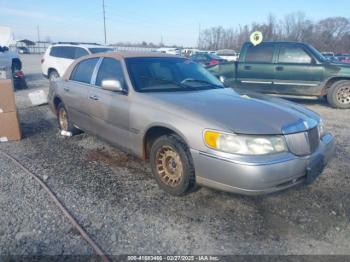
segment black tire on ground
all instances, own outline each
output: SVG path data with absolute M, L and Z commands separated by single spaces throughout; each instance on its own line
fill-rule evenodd
M 62 130 L 72 133 L 72 135 L 78 134 L 81 131 L 75 127 L 74 126 L 70 121 L 69 118 L 67 111 L 63 103 L 62 102 L 58 104 L 57 111 L 57 115 L 58 125 L 61 131 Z
M 165 135 L 156 139 L 151 148 L 150 157 L 152 172 L 159 186 L 168 193 L 175 196 L 183 196 L 192 192 L 197 189 L 195 178 L 195 171 L 191 155 L 188 147 L 179 136 L 171 134 L 173 135 Z
M 57 71 L 53 69 L 51 70 L 50 71 L 48 77 L 50 81 L 54 81 L 58 79 L 60 77 Z
M 347 109 L 350 108 L 350 80 L 344 80 L 336 82 L 335 82 L 330 88 L 327 94 L 327 100 L 330 105 L 335 108 Z

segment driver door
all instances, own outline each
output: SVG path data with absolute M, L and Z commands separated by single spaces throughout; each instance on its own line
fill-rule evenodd
M 102 82 L 105 80 L 118 80 L 124 88 L 127 91 L 124 75 L 124 71 L 121 62 L 115 58 L 105 57 L 103 59 L 96 76 L 95 82 L 89 96 L 89 111 L 95 125 L 95 133 L 99 136 L 113 144 L 117 145 L 122 148 L 129 149 L 130 142 L 129 119 L 130 102 L 127 92 L 116 92 L 102 89 Z

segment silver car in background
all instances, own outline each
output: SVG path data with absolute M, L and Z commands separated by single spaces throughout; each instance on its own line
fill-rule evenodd
M 311 182 L 321 173 L 323 168 L 334 153 L 334 137 L 326 132 L 322 121 L 317 114 L 296 104 L 279 99 L 256 94 L 238 94 L 233 89 L 224 87 L 221 82 L 202 67 L 188 59 L 165 54 L 149 53 L 107 53 L 86 56 L 74 62 L 67 71 L 63 79 L 51 83 L 49 99 L 52 110 L 57 116 L 60 129 L 74 134 L 79 129 L 95 135 L 126 151 L 150 162 L 153 174 L 162 189 L 173 195 L 183 195 L 193 191 L 197 185 L 241 194 L 254 195 L 269 193 L 285 189 L 304 182 Z

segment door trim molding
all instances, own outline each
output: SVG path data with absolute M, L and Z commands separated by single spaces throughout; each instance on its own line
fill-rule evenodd
M 245 83 L 258 84 L 271 84 L 274 82 L 268 81 L 258 81 L 248 80 L 245 80 L 241 81 L 241 83 Z
M 274 82 L 274 84 L 279 85 L 287 85 L 302 86 L 319 86 L 319 84 L 304 83 L 300 83 L 284 82 Z

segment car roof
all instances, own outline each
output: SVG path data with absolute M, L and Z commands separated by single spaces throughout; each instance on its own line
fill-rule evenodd
M 84 56 L 74 61 L 66 71 L 66 72 L 63 78 L 67 79 L 74 67 L 80 62 L 87 59 L 92 58 L 108 57 L 118 59 L 116 60 L 121 60 L 129 58 L 137 58 L 152 57 L 156 58 L 160 57 L 167 58 L 181 58 L 185 60 L 189 58 L 187 58 L 170 54 L 156 52 L 134 51 L 117 51 L 119 52 L 98 53 Z
M 63 46 L 74 47 L 91 48 L 108 48 L 113 49 L 113 47 L 100 45 L 98 44 L 83 44 L 67 43 L 59 43 L 55 44 L 52 44 L 52 47 L 58 47 Z
M 113 57 L 118 59 L 133 58 L 152 57 L 170 57 L 168 58 L 175 57 L 180 58 L 180 56 L 178 56 L 170 54 L 156 52 L 146 51 L 116 51 L 118 52 L 99 53 L 86 56 L 83 58 L 92 57 Z
M 301 44 L 306 45 L 308 44 L 304 42 L 292 41 L 264 41 L 260 44 Z M 245 44 L 253 44 L 250 42 L 245 42 Z

